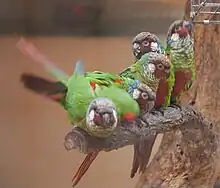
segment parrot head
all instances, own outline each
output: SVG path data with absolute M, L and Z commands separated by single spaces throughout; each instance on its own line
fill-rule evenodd
M 87 111 L 86 120 L 86 128 L 91 135 L 93 136 L 100 137 L 104 137 L 108 136 L 113 133 L 113 132 L 116 128 L 118 123 L 118 116 L 115 104 L 109 99 L 107 98 L 95 98 L 90 104 Z
M 166 79 L 169 77 L 171 70 L 171 63 L 170 61 L 165 55 L 156 53 L 154 52 L 150 52 L 148 53 L 143 55 L 141 59 L 140 60 L 142 64 L 144 71 L 145 74 L 148 78 L 149 76 L 158 80 L 162 79 Z
M 135 84 L 133 84 L 131 88 L 130 86 L 128 89 L 129 94 L 131 95 L 134 100 L 136 100 L 140 108 L 141 112 L 146 112 L 151 110 L 154 106 L 155 101 L 156 99 L 156 95 L 151 88 L 147 85 L 142 83 L 138 80 L 134 80 Z
M 173 22 L 170 26 L 168 32 L 167 39 L 173 41 L 177 41 L 181 38 L 186 38 L 188 36 L 192 37 L 192 30 L 193 26 L 192 22 L 184 20 L 177 20 Z
M 133 54 L 137 60 L 141 58 L 141 56 L 145 54 L 145 53 L 152 52 L 163 53 L 163 50 L 162 45 L 157 36 L 149 32 L 141 32 L 134 37 L 132 41 L 132 48 Z

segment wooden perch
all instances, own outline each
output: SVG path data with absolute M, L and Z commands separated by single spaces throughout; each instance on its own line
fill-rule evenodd
M 202 126 L 205 122 L 201 115 L 197 114 L 192 107 L 188 106 L 182 108 L 182 110 L 170 107 L 165 111 L 164 115 L 156 115 L 149 113 L 147 113 L 139 117 L 136 121 L 132 122 L 121 122 L 116 132 L 111 136 L 105 139 L 96 138 L 88 135 L 87 133 L 79 128 L 74 128 L 71 132 L 67 134 L 64 141 L 64 145 L 67 150 L 77 149 L 81 152 L 86 153 L 99 150 L 108 151 L 120 148 L 125 146 L 134 144 L 137 139 L 144 139 L 153 134 L 166 132 L 179 127 L 180 126 L 197 125 L 199 121 Z

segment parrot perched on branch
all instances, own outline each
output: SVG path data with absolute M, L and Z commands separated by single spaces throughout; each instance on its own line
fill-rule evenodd
M 158 109 L 162 107 L 167 107 L 169 104 L 170 96 L 174 82 L 174 76 L 171 71 L 171 64 L 169 60 L 165 55 L 156 53 L 157 52 L 148 52 L 150 53 L 145 53 L 141 58 L 141 59 L 127 68 L 120 72 L 120 76 L 123 77 L 130 78 L 134 80 L 138 80 L 143 83 L 147 85 L 155 92 L 156 92 L 156 96 L 155 109 Z M 163 83 L 163 88 L 162 86 Z
M 162 45 L 161 41 L 159 39 L 156 35 L 149 32 L 140 32 L 133 38 L 132 43 L 132 51 L 135 58 L 135 62 L 139 60 L 142 56 L 143 55 L 149 52 L 153 52 L 161 54 L 165 54 L 165 50 L 163 46 Z
M 182 20 L 175 20 L 170 26 L 168 30 L 167 39 L 167 45 L 165 50 L 167 55 L 172 63 L 173 71 L 175 75 L 175 81 L 171 95 L 171 99 L 170 102 L 171 106 L 178 107 L 180 107 L 180 99 L 181 95 L 191 87 L 192 83 L 195 78 L 196 70 L 195 71 L 194 54 L 194 48 L 193 29 L 193 25 L 190 21 Z
M 120 76 L 128 77 L 128 78 L 140 80 L 143 83 L 148 85 L 156 94 L 156 99 L 154 107 L 151 111 L 155 113 L 159 112 L 163 113 L 163 109 L 164 109 L 169 105 L 170 97 L 172 89 L 174 82 L 174 76 L 171 70 L 171 64 L 168 58 L 164 54 L 156 52 L 150 52 L 142 51 L 143 53 L 140 59 L 129 67 L 120 73 Z M 137 141 L 134 145 L 134 152 L 132 168 L 130 177 L 133 178 L 138 170 L 138 168 L 140 173 L 144 171 L 148 163 L 153 146 L 157 135 L 153 135 L 145 140 L 141 140 Z
M 94 136 L 104 137 L 107 136 L 113 132 L 117 123 L 116 112 L 124 112 L 122 118 L 130 120 L 139 114 L 139 109 L 137 106 L 135 101 L 131 101 L 131 96 L 137 101 L 142 111 L 147 111 L 153 107 L 155 102 L 156 96 L 152 89 L 138 80 L 134 80 L 129 78 L 121 77 L 117 75 L 97 71 L 93 72 L 87 72 L 83 73 L 81 66 L 78 66 L 76 74 L 72 75 L 69 79 L 67 75 L 58 69 L 51 60 L 41 53 L 31 44 L 22 39 L 18 43 L 17 45 L 21 52 L 30 57 L 39 63 L 40 63 L 51 73 L 56 77 L 58 77 L 59 82 L 54 82 L 29 74 L 23 74 L 21 77 L 25 87 L 59 102 L 64 106 L 67 111 L 71 109 L 70 118 L 76 118 L 76 108 L 74 111 L 74 106 L 83 109 L 84 116 L 81 116 L 81 118 L 85 117 L 85 109 L 84 107 L 89 105 L 73 105 L 76 98 L 74 94 L 77 90 L 77 88 L 82 88 L 85 84 L 87 89 L 86 93 L 90 91 L 90 95 L 87 96 L 87 100 L 95 99 L 90 104 L 87 110 L 86 119 L 86 123 L 81 125 L 87 132 Z M 79 168 L 73 178 L 74 186 L 77 184 L 95 159 L 100 151 L 96 151 L 88 154 Z M 96 96 L 107 97 L 113 101 L 104 98 L 94 98 L 94 95 L 91 95 L 91 90 L 95 90 Z M 118 110 L 119 105 L 114 106 L 114 104 L 123 104 Z M 106 126 L 111 125 L 110 129 L 106 130 Z M 124 95 L 126 90 L 128 95 Z M 126 105 L 122 102 L 126 100 Z M 75 125 L 75 120 L 71 122 Z M 71 101 L 68 105 L 67 101 Z M 81 124 L 77 123 L 78 127 Z M 81 96 L 83 101 L 85 99 Z

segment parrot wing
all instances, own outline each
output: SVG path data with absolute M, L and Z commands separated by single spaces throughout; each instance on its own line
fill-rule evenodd
M 133 119 L 140 114 L 140 109 L 138 103 L 134 100 L 132 98 L 125 90 L 118 88 L 112 85 L 113 86 L 107 87 L 105 87 L 97 90 L 96 93 L 98 97 L 106 97 L 112 100 L 113 102 L 116 106 L 118 112 L 122 118 L 129 119 Z
M 127 69 L 122 70 L 119 74 L 120 76 L 128 78 L 134 79 L 134 77 L 132 73 L 132 69 L 131 71 L 132 68 L 130 67 L 125 68 Z
M 118 87 L 123 87 L 123 83 L 119 75 L 114 74 L 110 73 L 107 73 L 99 71 L 96 71 L 92 72 L 88 72 L 86 73 L 86 77 L 91 81 L 96 83 L 97 84 L 101 86 L 105 86 L 116 85 Z
M 93 83 L 86 79 L 83 68 L 83 66 L 82 62 L 78 61 L 75 68 L 74 73 L 69 79 L 67 84 L 68 86 L 68 91 L 66 95 L 67 108 L 71 119 L 78 122 L 79 121 L 85 118 L 86 112 L 88 107 L 90 103 L 95 97 L 94 89 L 93 87 Z

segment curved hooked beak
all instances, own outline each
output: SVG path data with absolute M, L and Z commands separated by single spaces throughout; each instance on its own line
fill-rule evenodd
M 164 71 L 166 74 L 165 78 L 168 79 L 170 75 L 170 70 L 169 69 L 165 69 Z
M 188 21 L 184 20 L 183 23 L 183 28 L 187 29 L 188 33 L 191 34 L 193 26 L 193 25 L 192 21 Z

